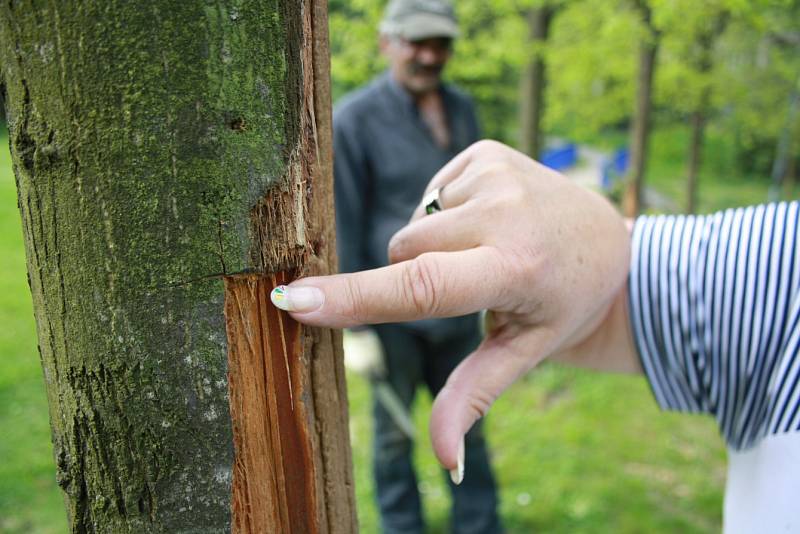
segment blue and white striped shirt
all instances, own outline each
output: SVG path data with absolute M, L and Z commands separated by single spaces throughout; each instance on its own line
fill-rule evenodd
M 715 417 L 726 441 L 733 450 L 749 449 L 766 436 L 800 431 L 800 254 L 796 254 L 800 203 L 792 202 L 737 209 L 704 216 L 647 216 L 638 218 L 633 229 L 629 300 L 633 334 L 643 367 L 659 404 L 665 409 L 708 413 Z

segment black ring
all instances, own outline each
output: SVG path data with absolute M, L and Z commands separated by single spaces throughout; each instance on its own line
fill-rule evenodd
M 423 202 L 426 214 L 429 215 L 443 210 L 440 200 L 440 196 L 441 188 L 436 188 L 430 192 L 424 197 Z

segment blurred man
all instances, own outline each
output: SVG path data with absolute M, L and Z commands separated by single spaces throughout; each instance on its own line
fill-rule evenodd
M 334 112 L 335 185 L 340 266 L 343 272 L 359 271 L 388 264 L 387 245 L 392 235 L 407 223 L 424 192 L 427 182 L 446 162 L 480 137 L 473 104 L 464 94 L 441 81 L 442 72 L 452 53 L 452 44 L 459 31 L 450 0 L 390 0 L 380 27 L 380 48 L 389 62 L 389 70 L 361 89 L 345 97 Z M 414 323 L 377 325 L 354 335 L 377 336 L 385 358 L 386 380 L 404 405 L 410 408 L 418 385 L 424 384 L 434 396 L 442 387 L 450 373 L 480 342 L 475 315 L 456 318 L 420 321 Z M 411 461 L 412 439 L 374 394 L 374 474 L 383 531 L 388 534 L 424 532 L 424 525 L 416 478 Z M 480 424 L 466 435 L 464 461 L 466 477 L 456 471 L 449 482 L 453 498 L 453 531 L 457 533 L 500 533 L 496 489 Z

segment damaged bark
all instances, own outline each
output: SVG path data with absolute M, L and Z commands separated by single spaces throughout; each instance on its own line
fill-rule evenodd
M 113 0 L 39 6 L 10 2 L 0 7 L 0 84 L 5 90 L 9 132 L 58 473 L 72 532 L 256 532 L 349 533 L 357 531 L 340 334 L 298 325 L 268 302 L 271 286 L 296 276 L 328 273 L 334 263 L 330 109 L 326 6 L 323 0 L 266 0 L 135 4 Z

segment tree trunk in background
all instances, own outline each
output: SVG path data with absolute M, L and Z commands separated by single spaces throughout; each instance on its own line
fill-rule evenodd
M 356 528 L 341 340 L 338 332 L 302 327 L 268 304 L 272 285 L 299 275 L 327 273 L 334 263 L 329 84 L 326 5 L 323 0 L 270 0 L 150 3 L 95 0 L 67 5 L 56 2 L 37 9 L 15 1 L 0 6 L 0 61 L 30 280 L 49 404 L 58 482 L 63 490 L 72 532 L 208 532 L 353 533 Z
M 698 176 L 702 163 L 702 154 L 706 119 L 711 97 L 710 88 L 705 82 L 705 77 L 710 73 L 712 66 L 712 53 L 714 41 L 722 26 L 714 28 L 712 32 L 702 34 L 698 40 L 699 55 L 696 66 L 704 84 L 700 94 L 696 109 L 692 112 L 690 119 L 691 127 L 691 136 L 689 150 L 687 174 L 687 194 L 686 211 L 691 214 L 696 211 L 697 203 Z
M 691 115 L 691 137 L 688 162 L 687 179 L 687 199 L 686 210 L 689 214 L 696 212 L 698 172 L 701 166 L 702 150 L 705 122 L 706 120 L 704 111 L 705 107 L 701 103 L 701 107 L 694 111 Z M 704 100 L 708 100 L 704 94 Z
M 696 108 L 691 115 L 690 121 L 692 130 L 689 151 L 687 175 L 687 200 L 686 207 L 687 213 L 694 213 L 697 208 L 698 177 L 702 163 L 702 156 L 705 127 L 711 103 L 711 87 L 707 80 L 713 65 L 713 56 L 715 40 L 725 29 L 729 16 L 728 11 L 722 11 L 715 18 L 706 31 L 700 33 L 697 40 L 697 55 L 694 62 L 697 73 L 700 75 L 702 87 Z
M 769 192 L 769 201 L 775 201 L 779 200 L 781 193 L 785 188 L 783 182 L 788 173 L 792 156 L 793 134 L 798 113 L 800 109 L 800 77 L 799 77 L 789 97 L 786 122 L 779 137 L 773 162 L 771 173 L 771 179 L 772 183 Z
M 658 34 L 652 23 L 652 13 L 650 7 L 643 1 L 636 4 L 642 15 L 642 21 L 645 31 L 639 45 L 639 60 L 637 84 L 637 90 L 634 113 L 631 126 L 629 170 L 626 179 L 627 186 L 623 199 L 623 212 L 630 217 L 637 215 L 642 210 L 642 203 L 648 144 L 650 129 L 650 119 L 652 104 L 652 89 L 654 72 L 658 46 Z
M 543 53 L 543 48 L 546 42 L 553 13 L 553 8 L 549 7 L 532 8 L 526 15 L 529 29 L 529 44 L 535 48 L 534 54 L 522 73 L 520 107 L 520 147 L 523 152 L 536 159 L 540 157 L 543 144 L 541 124 L 544 113 L 544 96 L 546 85 L 546 65 Z

